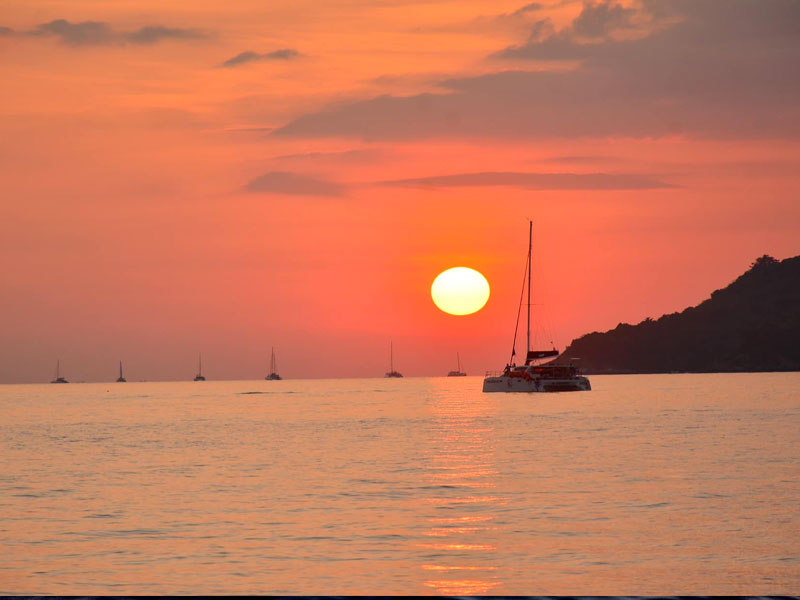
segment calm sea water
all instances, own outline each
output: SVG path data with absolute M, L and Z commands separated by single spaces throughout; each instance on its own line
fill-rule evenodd
M 449 594 L 783 594 L 800 592 L 799 510 L 800 506 L 800 374 L 592 376 L 593 392 L 540 395 L 480 393 L 481 378 L 444 378 L 41 385 L 0 386 L 0 594 Z

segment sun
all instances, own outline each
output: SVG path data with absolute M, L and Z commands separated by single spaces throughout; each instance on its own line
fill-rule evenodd
M 434 303 L 441 311 L 454 315 L 468 315 L 478 311 L 484 307 L 490 297 L 490 289 L 488 281 L 479 271 L 466 267 L 456 267 L 445 270 L 434 279 L 431 288 L 431 295 Z

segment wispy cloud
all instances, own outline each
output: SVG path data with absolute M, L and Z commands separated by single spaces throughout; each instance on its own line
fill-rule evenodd
M 541 13 L 553 8 L 552 4 L 547 6 L 538 2 L 531 2 L 509 12 L 479 15 L 466 21 L 458 21 L 447 24 L 417 28 L 417 31 L 431 33 L 441 32 L 458 33 L 470 33 L 485 34 L 492 31 L 512 33 L 516 36 L 535 19 L 539 18 Z
M 600 2 L 586 1 L 581 12 L 570 25 L 560 30 L 540 31 L 535 23 L 527 42 L 510 46 L 496 53 L 491 57 L 538 60 L 577 59 L 623 68 L 630 64 L 661 60 L 652 67 L 662 67 L 690 56 L 702 67 L 710 60 L 735 62 L 741 55 L 756 53 L 761 60 L 780 59 L 779 48 L 789 51 L 791 59 L 800 42 L 800 1 L 790 0 L 645 0 L 638 11 L 611 0 Z M 645 25 L 650 29 L 633 39 L 617 40 L 611 34 Z M 715 77 L 730 75 L 714 72 Z
M 130 31 L 117 31 L 105 22 L 95 21 L 86 21 L 74 23 L 64 19 L 58 19 L 45 23 L 39 24 L 33 30 L 17 32 L 7 27 L 0 27 L 0 35 L 16 35 L 36 37 L 55 37 L 65 44 L 72 46 L 116 45 L 147 45 L 170 39 L 186 40 L 204 39 L 210 37 L 207 33 L 194 29 L 168 27 L 161 25 L 154 25 L 146 26 Z
M 311 152 L 283 155 L 276 156 L 271 159 L 275 161 L 298 162 L 306 162 L 318 164 L 344 164 L 372 162 L 386 157 L 387 151 L 383 149 L 369 148 L 371 149 L 356 149 L 332 152 Z
M 185 39 L 189 40 L 194 39 L 202 39 L 208 37 L 205 33 L 193 29 L 173 28 L 161 26 L 147 26 L 123 35 L 128 42 L 136 44 L 151 44 L 168 39 Z
M 525 5 L 509 14 L 512 16 L 522 16 L 532 12 L 541 11 L 545 7 L 541 3 L 535 2 Z
M 287 61 L 303 56 L 296 49 L 288 48 L 283 48 L 267 53 L 259 53 L 252 51 L 245 51 L 221 63 L 220 67 L 229 68 L 240 66 L 248 63 L 260 61 L 280 60 Z
M 579 36 L 594 38 L 607 36 L 615 31 L 632 28 L 633 24 L 633 18 L 636 13 L 634 9 L 625 7 L 613 0 L 604 0 L 599 2 L 586 2 L 579 16 L 573 21 L 572 28 L 575 34 Z
M 380 182 L 380 185 L 399 187 L 445 188 L 460 187 L 484 187 L 503 186 L 534 190 L 628 190 L 659 189 L 676 187 L 647 176 L 634 174 L 596 173 L 538 173 L 516 172 L 476 172 L 396 180 Z
M 58 19 L 38 26 L 27 34 L 34 36 L 56 36 L 64 43 L 71 45 L 102 45 L 121 41 L 119 34 L 115 34 L 105 22 L 88 21 L 77 23 L 72 23 L 64 19 Z
M 307 175 L 282 171 L 272 171 L 254 179 L 245 186 L 246 190 L 253 193 L 262 193 L 296 195 L 337 197 L 345 194 L 347 188 L 344 184 Z
M 538 163 L 578 163 L 582 164 L 587 163 L 618 162 L 620 158 L 604 155 L 565 155 L 563 156 L 553 156 L 534 159 L 529 162 Z
M 231 127 L 226 129 L 225 132 L 236 133 L 246 133 L 265 134 L 270 132 L 275 129 L 272 127 L 262 127 L 254 126 L 252 127 Z

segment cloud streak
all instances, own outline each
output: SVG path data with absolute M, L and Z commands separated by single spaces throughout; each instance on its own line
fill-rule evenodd
M 492 187 L 501 186 L 514 187 L 531 190 L 635 190 L 671 188 L 675 186 L 642 175 L 632 174 L 597 173 L 539 173 L 517 172 L 476 172 L 396 180 L 380 182 L 379 185 L 399 187 L 442 188 L 465 187 Z
M 180 40 L 206 39 L 209 35 L 194 29 L 173 28 L 162 26 L 147 26 L 129 33 L 123 34 L 124 39 L 129 42 L 135 44 L 153 44 L 163 40 L 173 39 Z
M 272 171 L 253 179 L 245 186 L 245 190 L 252 193 L 259 193 L 292 195 L 338 197 L 344 195 L 347 189 L 346 185 L 336 182 L 322 179 L 312 176 L 282 171 Z
M 86 21 L 74 23 L 64 19 L 58 19 L 49 22 L 40 24 L 30 31 L 17 32 L 7 27 L 0 27 L 0 35 L 18 35 L 32 37 L 54 37 L 64 44 L 72 46 L 133 45 L 148 45 L 171 39 L 178 40 L 190 40 L 205 39 L 209 37 L 207 33 L 194 29 L 168 27 L 161 25 L 151 25 L 127 32 L 115 30 L 105 22 L 95 21 Z
M 252 51 L 245 51 L 221 63 L 219 67 L 226 68 L 231 68 L 254 62 L 265 61 L 289 61 L 303 56 L 296 49 L 288 48 L 283 48 L 267 53 L 259 53 Z

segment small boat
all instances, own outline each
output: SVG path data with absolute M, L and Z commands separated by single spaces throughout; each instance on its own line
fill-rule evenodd
M 202 357 L 200 353 L 199 358 L 199 365 L 198 374 L 194 377 L 194 381 L 204 381 L 206 380 L 205 376 L 202 375 Z
M 60 376 L 60 361 L 57 361 L 57 366 L 55 379 L 50 382 L 53 383 L 63 384 L 70 383 L 64 377 Z
M 448 377 L 455 377 L 466 376 L 466 373 L 461 371 L 460 361 L 460 357 L 458 353 L 457 354 L 457 363 L 458 367 L 457 370 L 448 372 Z
M 276 359 L 274 351 L 274 348 L 271 349 L 271 354 L 270 371 L 269 375 L 265 377 L 265 380 L 282 380 L 282 378 L 277 372 Z
M 126 380 L 123 375 L 122 364 L 120 360 L 119 367 L 119 376 L 116 382 L 125 382 L 128 380 Z
M 385 378 L 401 378 L 404 376 L 400 372 L 396 371 L 393 366 L 393 345 L 390 341 L 390 371 L 385 374 Z
M 511 359 L 502 373 L 487 373 L 483 385 L 483 392 L 542 392 L 587 391 L 592 389 L 588 378 L 579 374 L 577 368 L 569 363 L 560 364 L 557 360 L 542 364 L 535 364 L 539 361 L 558 357 L 560 353 L 557 349 L 545 350 L 530 350 L 531 316 L 530 312 L 531 302 L 531 266 L 532 244 L 532 222 L 529 222 L 529 244 L 527 262 L 527 273 L 523 289 L 527 288 L 527 334 L 526 355 L 524 365 L 519 366 L 515 364 L 517 328 L 515 328 Z M 522 307 L 521 297 L 518 315 Z

